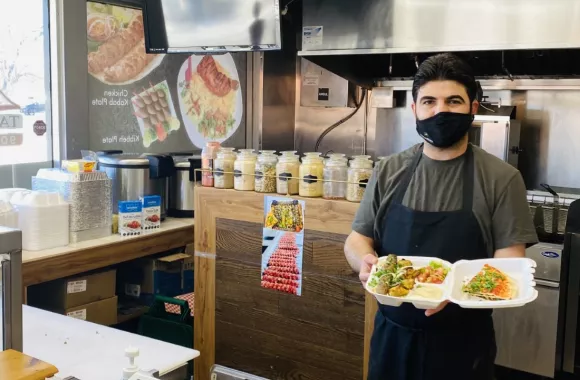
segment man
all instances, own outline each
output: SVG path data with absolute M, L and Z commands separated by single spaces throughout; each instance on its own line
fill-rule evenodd
M 422 63 L 414 78 L 412 92 L 414 102 L 411 107 L 416 119 L 416 129 L 425 142 L 400 153 L 385 158 L 376 167 L 354 221 L 352 231 L 345 244 L 345 255 L 353 270 L 357 271 L 362 282 L 367 281 L 371 267 L 379 256 L 390 254 L 437 257 L 452 262 L 493 257 L 500 258 L 524 256 L 526 244 L 536 242 L 537 238 L 526 200 L 526 188 L 519 172 L 503 161 L 468 143 L 468 133 L 479 104 L 476 98 L 478 86 L 468 64 L 452 54 L 442 54 L 431 57 Z M 404 303 L 399 307 L 379 306 L 371 343 L 368 379 L 402 380 L 431 379 L 492 380 L 496 350 L 491 310 L 463 309 L 453 304 L 444 303 L 434 310 L 419 310 L 409 303 Z

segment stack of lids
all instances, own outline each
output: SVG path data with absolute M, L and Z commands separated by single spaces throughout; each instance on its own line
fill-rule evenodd
M 11 201 L 18 211 L 18 228 L 22 230 L 22 238 L 23 242 L 22 247 L 24 250 L 35 251 L 69 245 L 69 206 L 60 194 L 51 192 L 33 191 L 16 192 L 12 197 Z

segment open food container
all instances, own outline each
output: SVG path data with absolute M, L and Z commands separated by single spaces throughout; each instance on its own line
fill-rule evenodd
M 430 309 L 435 308 L 442 302 L 448 299 L 450 291 L 450 278 L 449 273 L 452 267 L 451 263 L 440 259 L 428 257 L 406 256 L 395 257 L 399 267 L 394 277 L 398 277 L 393 283 L 401 282 L 398 289 L 396 286 L 391 288 L 391 293 L 393 290 L 396 292 L 404 291 L 402 282 L 405 278 L 410 267 L 414 271 L 423 273 L 441 268 L 445 274 L 443 278 L 439 277 L 442 283 L 424 282 L 418 276 L 413 279 L 412 289 L 408 289 L 408 294 L 402 297 L 398 296 L 382 294 L 375 291 L 380 280 L 377 276 L 381 273 L 381 269 L 388 265 L 389 258 L 393 257 L 393 254 L 388 256 L 379 258 L 378 264 L 373 266 L 371 273 L 365 287 L 367 291 L 374 295 L 377 300 L 380 304 L 399 307 L 403 302 L 409 302 L 419 309 Z M 410 261 L 411 265 L 406 265 L 404 261 Z M 389 274 L 384 274 L 390 282 Z M 431 297 L 426 296 L 425 292 L 429 293 Z
M 455 263 L 452 268 L 451 277 L 452 288 L 449 297 L 450 301 L 464 308 L 501 308 L 520 307 L 535 300 L 538 295 L 535 285 L 534 276 L 536 264 L 534 260 L 527 258 L 504 258 L 500 259 L 462 260 Z M 512 288 L 512 297 L 508 300 L 488 300 L 468 294 L 462 288 L 479 273 L 486 264 L 504 273 L 508 276 L 510 284 Z
M 400 256 L 391 255 L 379 258 L 379 262 L 372 267 L 370 276 L 365 286 L 366 290 L 375 296 L 379 304 L 398 307 L 404 302 L 412 303 L 418 309 L 434 309 L 447 299 L 463 308 L 505 308 L 522 306 L 535 300 L 538 295 L 535 285 L 534 276 L 536 263 L 528 258 L 483 259 L 479 260 L 461 260 L 453 264 L 437 258 L 413 256 Z M 490 272 L 485 272 L 489 279 L 502 280 L 510 289 L 509 299 L 491 299 L 489 294 L 474 295 L 469 293 L 473 289 L 468 286 L 477 274 L 483 274 L 482 270 L 486 264 L 492 267 L 485 267 L 489 271 L 499 271 L 497 275 Z M 481 285 L 486 286 L 485 280 Z

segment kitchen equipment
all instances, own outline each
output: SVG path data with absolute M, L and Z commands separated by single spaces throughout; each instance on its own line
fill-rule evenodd
M 483 106 L 479 108 L 477 113 L 474 117 L 473 125 L 469 132 L 469 141 L 489 153 L 507 162 L 517 168 L 520 150 L 520 140 L 521 122 L 516 119 L 516 107 L 512 106 L 504 106 L 487 102 L 482 102 Z
M 519 308 L 494 310 L 493 316 L 496 332 L 497 350 L 496 364 L 509 368 L 552 378 L 555 376 L 557 356 L 557 344 L 561 269 L 563 246 L 558 244 L 538 243 L 526 249 L 526 257 L 533 259 L 536 263 L 535 279 L 538 296 L 535 301 Z
M 175 170 L 174 175 L 170 178 L 169 187 L 169 216 L 180 218 L 190 218 L 194 217 L 194 191 L 196 183 L 201 177 L 199 170 L 202 166 L 201 155 L 182 155 L 172 154 Z
M 168 194 L 169 180 L 173 175 L 175 171 L 173 160 L 170 156 L 165 155 L 145 154 L 108 154 L 100 152 L 98 153 L 99 166 L 99 170 L 105 172 L 112 181 L 112 211 L 114 215 L 118 215 L 118 201 L 139 200 L 141 196 L 150 195 L 158 195 L 162 198 L 161 209 L 161 219 L 163 220 L 167 216 L 168 202 Z
M 4 227 L 0 227 L 0 334 L 0 351 L 12 349 L 22 352 L 23 346 L 22 303 L 22 236 L 21 231 L 14 229 Z
M 254 191 L 255 187 L 255 167 L 257 159 L 257 155 L 253 153 L 253 149 L 241 149 L 234 163 L 234 189 L 240 191 Z

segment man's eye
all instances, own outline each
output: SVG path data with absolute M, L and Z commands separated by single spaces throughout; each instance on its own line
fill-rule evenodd
M 463 104 L 458 100 L 452 100 L 448 103 L 456 105 Z
M 424 100 L 423 103 L 425 105 L 430 105 L 434 103 L 434 101 L 432 100 Z

